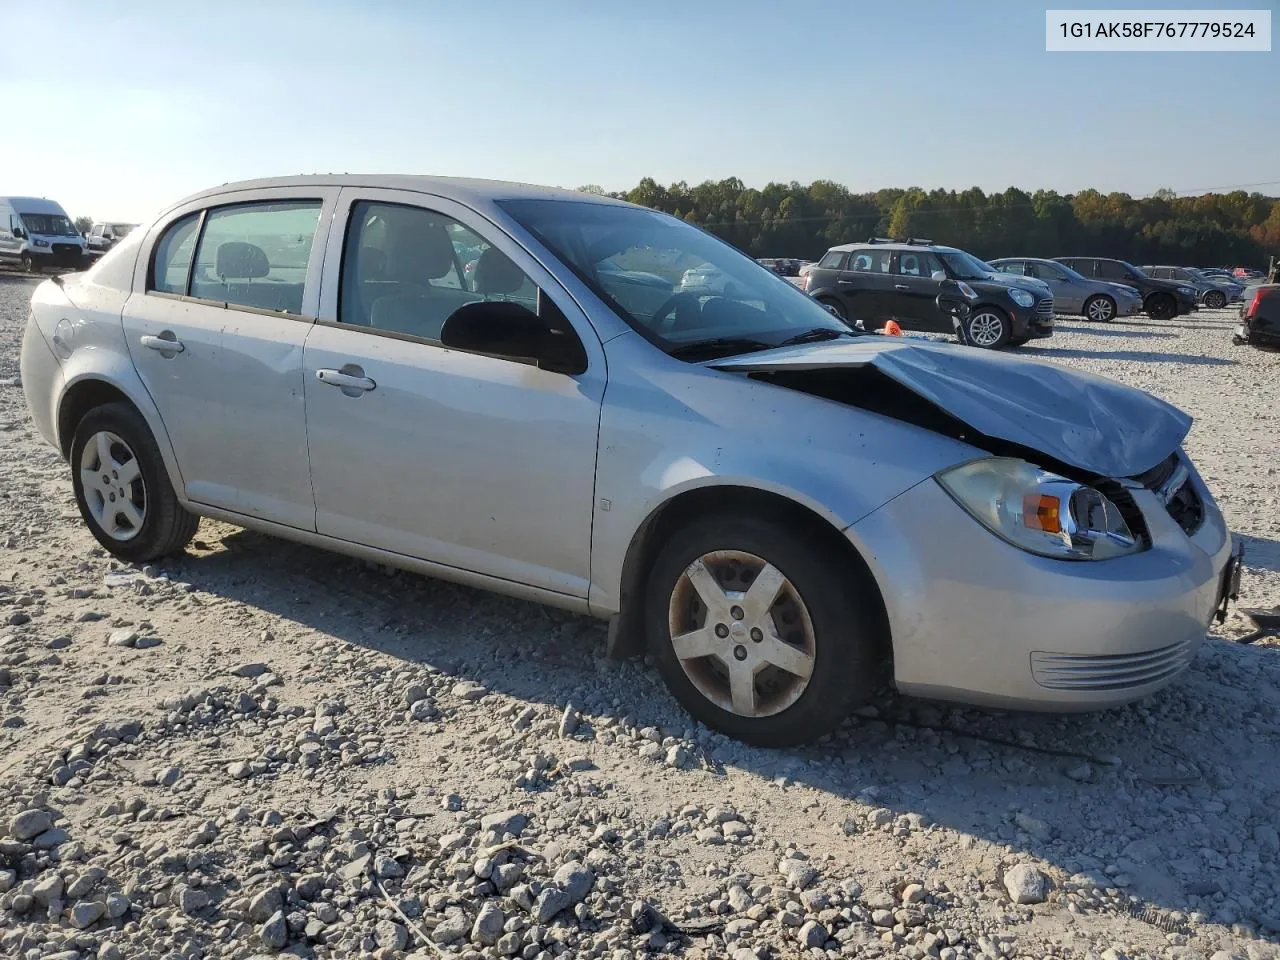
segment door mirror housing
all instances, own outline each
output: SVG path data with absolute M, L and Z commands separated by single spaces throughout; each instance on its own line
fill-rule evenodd
M 944 270 L 936 270 L 931 273 L 931 279 L 939 282 L 947 280 L 948 276 Z
M 509 301 L 478 301 L 464 305 L 447 318 L 441 329 L 440 340 L 445 347 L 485 354 L 534 365 L 544 370 L 572 375 L 586 372 L 588 359 L 581 343 L 566 321 L 558 329 L 524 305 Z M 539 292 L 539 305 L 550 302 Z
M 26 239 L 27 236 L 25 231 L 20 227 L 14 227 L 12 230 L 12 236 L 16 239 Z

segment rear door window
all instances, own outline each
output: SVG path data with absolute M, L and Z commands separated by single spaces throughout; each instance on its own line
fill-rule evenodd
M 1123 280 L 1127 278 L 1127 272 L 1122 264 L 1115 261 L 1103 260 L 1097 261 L 1098 275 L 1104 279 L 1109 280 Z
M 320 200 L 255 202 L 214 209 L 207 213 L 193 265 L 190 289 L 191 297 L 252 308 L 292 314 L 301 314 L 306 275 L 322 204 Z
M 853 253 L 850 263 L 849 269 L 856 272 L 879 273 L 886 274 L 890 272 L 892 254 L 891 250 L 860 250 Z
M 200 217 L 198 212 L 185 216 L 169 225 L 156 246 L 152 262 L 148 290 L 186 295 Z
M 941 263 L 932 253 L 925 251 L 904 251 L 899 255 L 897 272 L 901 275 L 926 279 L 930 279 L 934 271 L 940 271 L 945 272 Z

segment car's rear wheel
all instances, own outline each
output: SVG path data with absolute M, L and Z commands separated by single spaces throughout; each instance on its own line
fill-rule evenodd
M 973 345 L 987 349 L 993 349 L 1005 346 L 1011 338 L 1012 329 L 1008 315 L 998 308 L 984 305 L 974 308 L 964 322 L 968 341 Z
M 1169 294 L 1153 294 L 1147 298 L 1144 306 L 1147 313 L 1152 319 L 1161 320 L 1172 320 L 1177 314 L 1177 306 L 1175 300 Z
M 817 299 L 823 306 L 833 310 L 838 317 L 843 320 L 847 320 L 848 318 L 844 305 L 838 300 L 832 297 L 822 297 Z
M 145 562 L 178 552 L 195 534 L 200 518 L 182 508 L 169 481 L 158 446 L 142 416 L 128 404 L 114 403 L 95 408 L 87 413 L 76 428 L 71 447 L 73 486 L 79 510 L 93 535 L 113 555 L 130 562 Z
M 1116 316 L 1116 305 L 1113 299 L 1105 295 L 1095 295 L 1087 300 L 1084 305 L 1084 316 L 1093 322 L 1108 322 Z
M 34 259 L 30 253 L 25 252 L 21 254 L 20 261 L 22 269 L 28 273 L 36 273 L 38 268 L 35 263 Z
M 1205 297 L 1205 306 L 1212 309 L 1220 309 L 1228 304 L 1226 294 L 1218 290 L 1212 290 L 1207 293 Z
M 882 613 L 868 575 L 791 529 L 754 516 L 712 515 L 683 527 L 663 546 L 649 574 L 645 597 L 646 628 L 650 647 L 666 684 L 688 712 L 711 728 L 747 742 L 778 747 L 806 742 L 834 729 L 857 702 L 872 693 L 880 679 L 881 651 L 886 648 Z

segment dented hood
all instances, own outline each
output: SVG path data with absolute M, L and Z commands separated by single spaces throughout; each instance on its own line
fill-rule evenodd
M 1190 429 L 1191 417 L 1150 394 L 1102 377 L 1068 370 L 1051 364 L 948 343 L 905 341 L 891 337 L 867 336 L 852 340 L 820 342 L 709 361 L 704 365 L 725 371 L 779 373 L 848 368 L 849 376 L 857 376 L 860 369 L 873 368 L 981 434 L 1025 447 L 1071 466 L 1107 477 L 1135 476 L 1155 466 L 1176 449 Z

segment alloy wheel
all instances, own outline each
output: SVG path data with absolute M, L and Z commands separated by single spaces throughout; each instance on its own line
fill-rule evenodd
M 721 709 L 745 717 L 768 717 L 784 711 L 802 696 L 812 677 L 816 653 L 815 632 L 809 611 L 796 588 L 776 567 L 752 553 L 725 550 L 705 554 L 684 569 L 671 592 L 667 624 L 673 650 L 687 678 L 702 695 Z
M 1210 308 L 1215 309 L 1219 309 L 1225 306 L 1227 301 L 1225 294 L 1220 291 L 1215 290 L 1208 293 L 1205 298 L 1205 305 Z
M 1106 322 L 1111 319 L 1114 311 L 1111 301 L 1103 297 L 1090 301 L 1088 308 L 1088 316 L 1090 320 L 1097 322 Z
M 131 540 L 139 534 L 146 518 L 147 494 L 138 459 L 128 445 L 116 433 L 101 431 L 92 436 L 82 450 L 79 464 L 81 485 L 86 506 L 96 523 L 112 540 L 123 542 Z
M 1004 333 L 1004 318 L 992 311 L 982 311 L 973 315 L 968 322 L 970 340 L 975 344 L 981 347 L 993 347 L 999 342 Z

